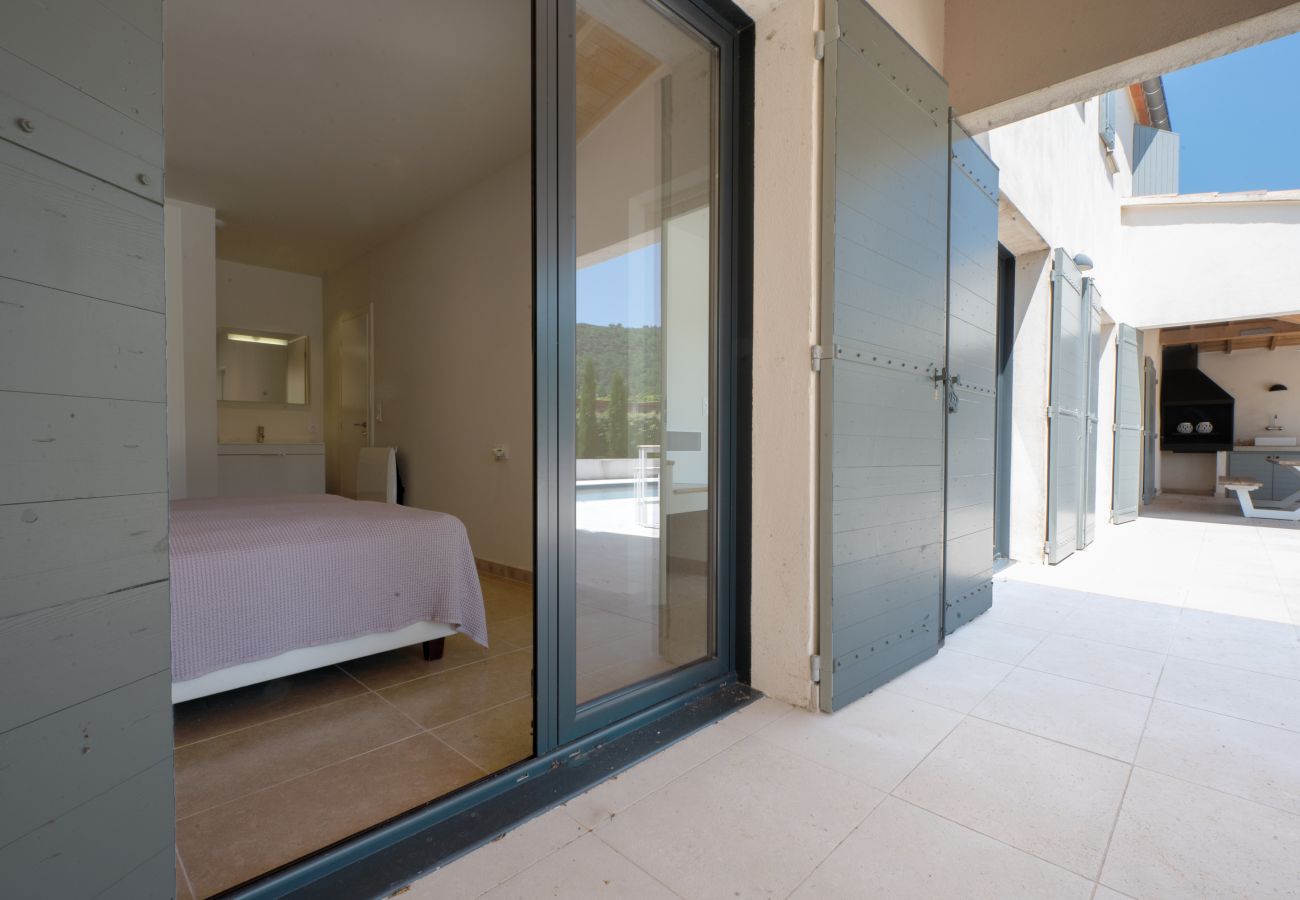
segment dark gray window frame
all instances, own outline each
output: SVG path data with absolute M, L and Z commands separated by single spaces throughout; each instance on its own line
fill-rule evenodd
M 231 891 L 230 895 L 250 898 L 356 896 L 360 886 L 398 885 L 490 839 L 511 824 L 498 813 L 504 802 L 519 822 L 664 746 L 666 733 L 680 736 L 755 696 L 734 682 L 749 678 L 750 461 L 752 409 L 752 254 L 754 23 L 730 0 L 656 0 L 718 45 L 720 66 L 718 326 L 714 346 L 718 361 L 718 513 L 715 519 L 718 656 L 714 659 L 627 689 L 562 719 L 561 627 L 573 627 L 573 566 L 563 558 L 563 527 L 573 528 L 573 478 L 560 479 L 561 466 L 573 457 L 573 327 L 563 328 L 562 301 L 573 301 L 573 266 L 563 262 L 574 246 L 572 212 L 561 200 L 573 190 L 575 144 L 573 114 L 574 0 L 533 0 L 534 327 L 535 603 L 535 756 Z M 573 774 L 616 740 L 629 745 L 614 768 L 587 765 L 586 780 Z M 484 826 L 484 812 L 495 804 L 500 827 Z

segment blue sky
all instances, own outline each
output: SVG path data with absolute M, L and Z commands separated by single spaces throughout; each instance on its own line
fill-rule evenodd
M 1163 76 L 1173 129 L 1181 135 L 1180 193 L 1266 189 L 1275 190 L 1300 188 L 1300 35 L 1292 35 Z
M 650 245 L 578 270 L 576 288 L 577 322 L 599 325 L 621 324 L 632 328 L 659 324 L 659 278 L 660 274 L 659 243 Z

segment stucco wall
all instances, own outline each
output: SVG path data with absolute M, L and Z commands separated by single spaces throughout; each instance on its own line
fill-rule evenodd
M 1122 213 L 1123 264 L 1133 323 L 1141 327 L 1168 326 L 1244 318 L 1294 314 L 1300 311 L 1300 288 L 1296 285 L 1293 261 L 1300 259 L 1300 190 L 1268 194 L 1208 195 L 1160 198 L 1134 198 L 1126 201 Z
M 338 322 L 349 312 L 374 303 L 374 391 L 383 416 L 375 422 L 375 445 L 396 446 L 408 505 L 451 513 L 464 521 L 477 557 L 527 570 L 532 569 L 532 344 L 531 199 L 529 159 L 525 156 L 498 173 L 447 200 L 382 245 L 324 278 L 326 345 L 333 353 Z M 327 485 L 337 490 L 339 464 L 335 428 L 327 428 Z M 327 421 L 337 424 L 337 392 L 327 378 Z M 510 447 L 509 461 L 494 462 L 491 449 L 502 442 Z
M 1125 284 L 1119 208 L 1120 198 L 1131 191 L 1130 151 L 1135 113 L 1125 91 L 1115 98 L 1117 147 L 1109 158 L 1098 137 L 1100 102 L 1095 98 L 990 131 L 978 139 L 999 166 L 1001 194 L 1018 210 L 1017 229 L 1031 228 L 1048 247 L 1064 247 L 1069 254 L 1086 253 L 1096 265 L 1088 274 L 1095 278 L 1105 312 L 1100 355 L 1095 517 L 1099 524 L 1109 520 L 1112 490 L 1115 363 L 1115 322 L 1128 322 L 1133 299 Z M 1041 562 L 1046 529 L 1048 431 L 1045 410 L 1050 395 L 1051 254 L 1037 252 L 1016 257 L 1016 333 L 1014 338 L 1011 520 L 1009 553 L 1018 561 Z

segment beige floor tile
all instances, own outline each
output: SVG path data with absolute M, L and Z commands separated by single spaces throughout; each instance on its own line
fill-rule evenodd
M 1136 753 L 1151 701 L 1146 697 L 1050 674 L 1019 668 L 1007 676 L 973 711 L 974 716 L 1131 763 Z
M 1130 767 L 1118 761 L 970 717 L 962 722 L 895 791 L 896 796 L 1091 879 L 1098 870 Z
M 176 883 L 175 888 L 176 900 L 193 900 L 193 894 L 190 889 L 188 879 L 184 872 L 183 866 L 178 853 L 176 854 Z
M 459 752 L 484 771 L 495 772 L 533 755 L 533 723 L 534 701 L 530 696 L 478 712 L 458 721 L 437 728 L 434 732 L 437 737 Z
M 1046 631 L 988 619 L 982 616 L 960 628 L 946 639 L 945 648 L 1014 665 L 1020 662 L 1048 635 Z
M 1135 900 L 1128 895 L 1123 894 L 1108 887 L 1098 884 L 1092 900 Z
M 1272 624 L 1268 635 L 1226 631 L 1218 635 L 1180 634 L 1174 637 L 1169 646 L 1169 655 L 1300 680 L 1300 642 L 1284 633 L 1290 626 Z
M 533 618 L 531 612 L 529 614 L 505 620 L 492 626 L 489 635 L 490 642 L 499 639 L 514 646 L 528 649 L 532 649 L 535 640 Z
M 1054 596 L 1047 590 L 1036 591 L 1032 596 L 1007 595 L 1005 591 L 995 589 L 993 606 L 983 616 L 993 621 L 1007 623 L 1049 632 L 1057 630 L 1076 609 L 1079 602 L 1059 593 Z
M 1164 655 L 1060 634 L 1047 638 L 1020 663 L 1022 667 L 1147 696 L 1153 696 L 1164 662 Z
M 792 712 L 794 708 L 787 704 L 769 697 L 762 697 L 723 719 L 728 726 L 748 734 L 757 731 L 779 718 Z
M 1012 669 L 1011 665 L 961 653 L 941 650 L 937 655 L 885 685 L 884 689 L 964 713 L 970 712 Z
M 533 587 L 493 576 L 480 576 L 489 627 L 490 638 L 493 625 L 510 619 L 532 615 L 535 603 Z
M 589 833 L 552 854 L 485 894 L 483 900 L 537 900 L 541 898 L 617 898 L 621 900 L 676 900 L 674 893 L 603 842 L 595 835 Z
M 883 797 L 881 792 L 751 736 L 723 751 L 599 826 L 595 833 L 684 898 L 786 896 L 811 872 L 829 850 L 855 827 Z
M 561 809 L 554 809 L 524 823 L 511 831 L 412 884 L 408 892 L 401 894 L 402 900 L 472 900 L 586 834 L 588 830 L 577 823 Z
M 380 694 L 425 728 L 433 728 L 458 720 L 492 706 L 529 696 L 531 692 L 532 654 L 528 651 L 515 651 L 384 689 Z
M 1227 900 L 1231 898 L 1294 897 L 1300 882 L 1300 817 L 1139 768 L 1135 770 L 1119 817 L 1101 878 L 1104 884 L 1143 900 L 1182 900 L 1197 897 Z
M 1194 660 L 1169 657 L 1156 695 L 1158 699 L 1300 732 L 1300 681 Z
M 856 701 L 833 715 L 798 710 L 779 719 L 757 733 L 760 738 L 883 791 L 889 792 L 963 719 L 960 713 L 893 692 L 879 691 Z
M 175 742 L 180 746 L 363 693 L 366 689 L 337 668 L 331 666 L 178 704 L 174 708 Z
M 1174 638 L 1174 627 L 1166 622 L 1144 617 L 1116 617 L 1101 610 L 1080 609 L 1068 619 L 1060 629 L 1059 633 L 1080 639 L 1159 654 L 1165 654 Z
M 392 685 L 444 671 L 522 648 L 494 635 L 491 648 L 483 648 L 466 636 L 458 634 L 445 639 L 443 659 L 426 661 L 423 656 L 423 649 L 419 644 L 365 657 L 341 664 L 341 668 L 372 690 L 378 690 Z
M 1137 765 L 1171 776 L 1229 793 L 1300 815 L 1300 733 L 1258 724 L 1201 710 L 1156 701 L 1137 758 Z
M 745 733 L 730 726 L 729 721 L 710 726 L 662 750 L 628 770 L 611 777 L 585 793 L 567 802 L 564 808 L 578 822 L 588 828 L 592 828 L 622 812 L 633 804 L 726 749 L 744 737 Z
M 181 818 L 358 755 L 409 736 L 420 730 L 406 717 L 374 694 L 369 693 L 179 748 L 175 755 L 176 815 Z
M 351 835 L 481 777 L 483 773 L 433 736 L 421 734 L 178 821 L 177 842 L 196 894 L 206 897 Z
M 1094 883 L 1019 850 L 890 796 L 820 865 L 793 896 L 797 900 L 864 896 L 868 885 L 870 896 L 900 900 L 930 900 L 941 897 L 961 897 L 976 900 L 1003 900 L 1007 898 L 1052 898 L 1090 900 Z

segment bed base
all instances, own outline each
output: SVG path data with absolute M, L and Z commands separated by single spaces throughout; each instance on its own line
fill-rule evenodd
M 395 631 L 368 635 L 342 642 L 293 650 L 267 659 L 236 665 L 185 681 L 172 683 L 172 702 L 177 703 L 272 680 L 289 675 L 344 662 L 393 649 L 420 644 L 425 646 L 425 659 L 436 659 L 441 657 L 446 637 L 458 632 L 454 626 L 433 622 L 419 622 Z

